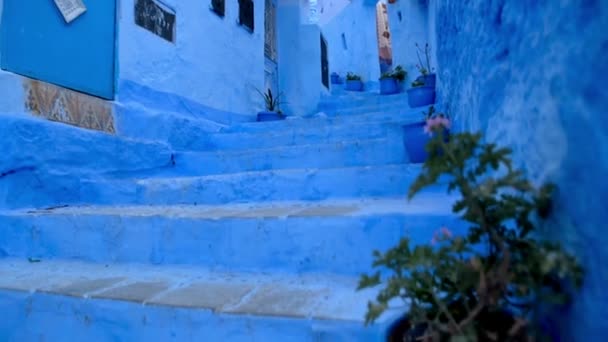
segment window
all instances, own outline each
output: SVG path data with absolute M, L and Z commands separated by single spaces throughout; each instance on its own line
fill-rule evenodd
M 211 0 L 211 10 L 217 14 L 219 16 L 223 18 L 225 15 L 225 0 Z
M 253 0 L 239 0 L 239 24 L 247 28 L 250 32 L 254 32 L 254 5 Z
M 165 39 L 170 42 L 175 42 L 175 33 L 176 15 L 174 10 L 157 0 L 136 0 L 134 7 L 135 21 L 136 25 L 140 26 Z

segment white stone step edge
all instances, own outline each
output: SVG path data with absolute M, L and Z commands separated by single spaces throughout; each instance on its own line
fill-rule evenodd
M 210 310 L 218 313 L 328 320 L 356 322 L 363 323 L 368 301 L 376 297 L 377 289 L 356 290 L 359 279 L 328 274 L 314 274 L 248 273 L 206 269 L 192 266 L 162 266 L 135 264 L 98 264 L 67 260 L 27 260 L 6 258 L 0 260 L 0 291 L 4 290 L 74 297 L 92 300 L 99 299 L 132 302 L 144 305 Z M 393 320 L 404 312 L 407 307 L 406 303 L 398 303 L 376 323 L 381 324 Z

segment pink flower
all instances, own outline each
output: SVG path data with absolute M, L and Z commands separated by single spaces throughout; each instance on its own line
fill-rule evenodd
M 449 129 L 451 128 L 451 124 L 450 120 L 446 117 L 442 117 L 441 119 L 440 117 L 440 124 L 446 128 Z
M 435 116 L 430 118 L 426 120 L 426 124 L 424 127 L 424 132 L 429 135 L 432 135 L 432 133 L 435 129 L 439 128 L 450 129 L 451 127 L 451 123 L 450 119 L 442 115 L 438 116 Z
M 440 241 L 446 239 L 450 239 L 453 237 L 453 233 L 446 227 L 442 227 L 438 230 L 440 231 L 435 231 L 431 240 L 431 245 L 435 245 Z
M 446 227 L 442 227 L 440 230 L 444 237 L 451 238 L 452 238 L 453 235 L 451 231 Z

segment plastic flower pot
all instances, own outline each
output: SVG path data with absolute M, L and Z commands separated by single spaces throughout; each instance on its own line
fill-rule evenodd
M 257 113 L 257 121 L 259 122 L 272 121 L 284 120 L 285 116 L 280 114 L 276 112 L 264 111 Z
M 427 153 L 425 147 L 428 142 L 432 137 L 424 132 L 424 127 L 426 123 L 423 121 L 419 122 L 413 123 L 403 126 L 404 134 L 404 141 L 407 153 L 408 153 L 410 163 L 423 163 L 427 158 Z
M 408 96 L 408 102 L 410 107 L 413 108 L 434 104 L 435 100 L 435 95 L 436 95 L 434 87 L 426 86 L 422 86 L 420 87 L 414 87 L 407 90 Z
M 383 94 L 395 94 L 399 92 L 399 82 L 394 78 L 390 77 L 388 78 L 384 78 L 380 79 L 380 93 Z
M 347 80 L 345 84 L 345 90 L 352 91 L 362 91 L 363 89 L 363 84 L 361 80 Z
M 421 80 L 424 82 L 425 86 L 434 87 L 436 86 L 436 74 L 428 74 L 430 75 L 422 76 L 421 75 Z
M 342 82 L 340 78 L 339 74 L 335 73 L 332 73 L 330 77 L 331 79 L 331 83 L 334 84 L 341 84 Z
M 409 163 L 424 163 L 428 157 L 428 154 L 425 148 L 427 144 L 432 138 L 432 134 L 428 134 L 423 130 L 427 122 L 424 121 L 408 124 L 403 126 L 404 138 L 404 142 L 409 158 Z M 446 143 L 449 139 L 449 130 L 445 129 L 443 132 L 443 138 Z

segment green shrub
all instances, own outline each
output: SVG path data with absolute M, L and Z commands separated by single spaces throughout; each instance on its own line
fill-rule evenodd
M 521 341 L 537 334 L 535 314 L 539 308 L 566 303 L 572 294 L 567 285 L 575 288 L 580 287 L 584 272 L 574 257 L 566 252 L 559 244 L 544 238 L 537 229 L 541 220 L 550 214 L 553 185 L 547 184 L 537 187 L 527 180 L 522 171 L 514 169 L 509 149 L 483 142 L 480 134 L 463 133 L 450 136 L 448 141 L 437 130 L 427 146 L 429 157 L 420 174 L 409 190 L 410 199 L 424 188 L 447 176 L 449 192 L 457 191 L 460 195 L 452 210 L 470 225 L 465 236 L 453 236 L 448 227 L 438 230 L 431 244 L 412 246 L 406 237 L 395 247 L 383 253 L 374 251 L 374 266 L 389 271 L 362 276 L 359 289 L 383 284 L 375 301 L 369 303 L 366 322 L 374 322 L 388 307 L 389 300 L 400 297 L 410 303 L 409 318 L 413 326 L 423 325 L 426 331 L 422 341 Z

